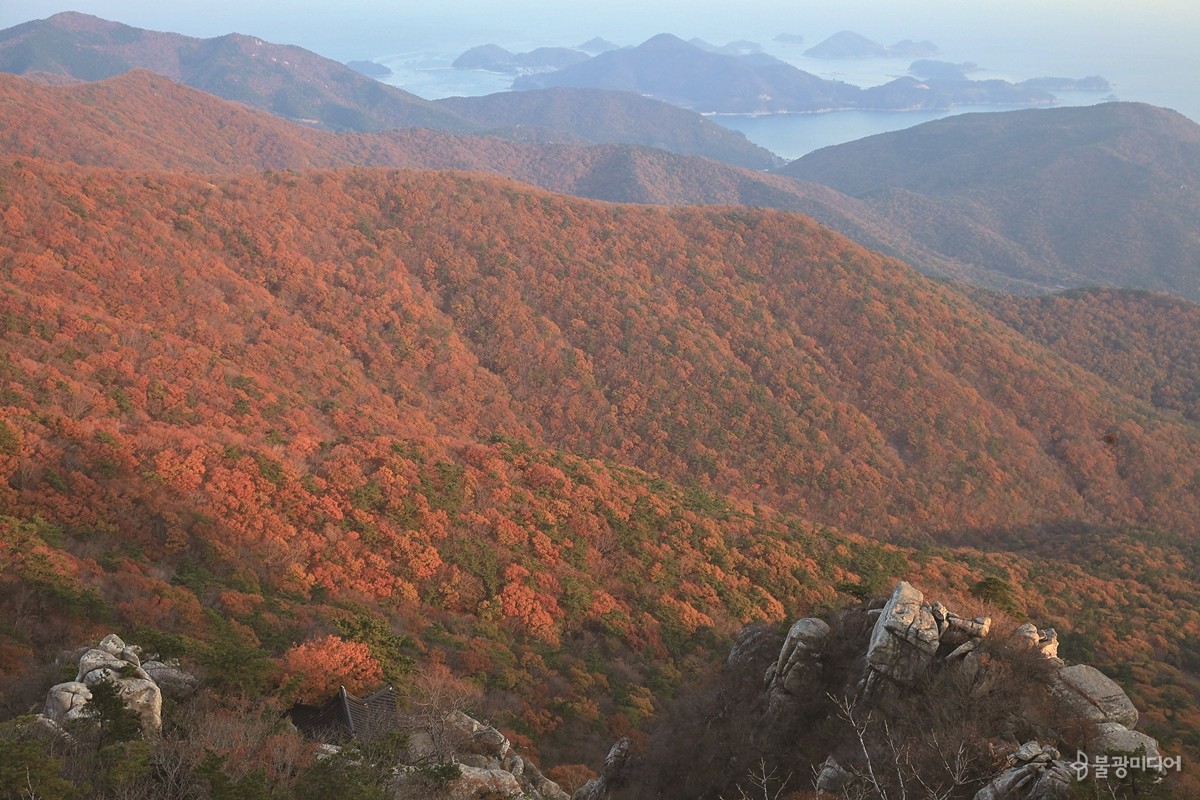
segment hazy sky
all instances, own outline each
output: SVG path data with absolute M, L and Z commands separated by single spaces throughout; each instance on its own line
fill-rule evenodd
M 811 39 L 849 26 L 871 37 L 1005 37 L 1104 36 L 1097 46 L 1111 46 L 1113 36 L 1137 39 L 1177 38 L 1181 34 L 1200 35 L 1200 5 L 1193 0 L 856 0 L 603 0 L 418 0 L 205 0 L 166 2 L 158 0 L 4 0 L 0 5 L 0 28 L 66 10 L 77 10 L 143 27 L 209 37 L 235 31 L 308 47 L 335 58 L 362 57 L 371 52 L 350 52 L 358 40 L 366 49 L 393 38 L 396 42 L 439 35 L 497 34 L 496 38 L 523 37 L 531 41 L 595 35 L 645 37 L 666 30 L 688 37 L 695 35 L 736 38 L 763 31 L 803 33 Z
M 1075 78 L 1098 73 L 1115 82 L 1119 98 L 1165 104 L 1200 118 L 1200 4 L 1193 0 L 829 0 L 463 0 L 67 0 L 0 0 L 0 29 L 65 10 L 77 10 L 137 26 L 207 37 L 237 31 L 281 43 L 297 44 L 337 60 L 375 58 L 425 47 L 459 52 L 469 46 L 492 42 L 514 49 L 545 45 L 574 45 L 598 35 L 624 45 L 637 44 L 655 33 L 670 32 L 688 38 L 699 36 L 719 44 L 735 39 L 766 41 L 780 32 L 802 34 L 810 45 L 839 30 L 850 29 L 887 44 L 905 38 L 934 40 L 948 60 L 970 60 L 992 69 L 1022 70 L 1024 78 L 1051 73 Z

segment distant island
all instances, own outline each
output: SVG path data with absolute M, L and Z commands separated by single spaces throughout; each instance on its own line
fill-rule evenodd
M 762 52 L 762 46 L 755 42 L 747 40 L 740 40 L 732 41 L 724 45 L 716 45 L 699 38 L 692 38 L 689 43 L 709 52 L 727 55 L 747 55 L 756 54 Z
M 1109 91 L 1108 81 L 1096 76 L 1078 79 L 1049 77 L 1015 83 L 999 79 L 979 80 L 968 77 L 981 68 L 973 62 L 956 63 L 921 57 L 911 62 L 908 75 L 868 89 L 809 73 L 770 54 L 754 41 L 738 40 L 719 45 L 697 38 L 688 41 L 664 32 L 635 47 L 620 47 L 596 38 L 574 48 L 542 47 L 526 53 L 514 53 L 493 43 L 468 49 L 453 62 L 453 68 L 484 70 L 514 75 L 512 89 L 520 91 L 566 88 L 631 92 L 700 113 L 741 114 L 818 113 L 843 110 L 888 111 L 944 111 L 959 106 L 1048 106 L 1056 103 L 1055 91 Z M 905 40 L 888 47 L 845 30 L 807 51 L 806 55 L 825 58 L 904 57 L 938 52 L 933 42 Z
M 577 46 L 576 49 L 586 53 L 594 55 L 612 50 L 620 49 L 621 46 L 600 37 L 595 37 Z
M 591 88 L 633 92 L 704 113 L 752 114 L 811 113 L 851 109 L 875 111 L 938 111 L 964 105 L 1049 106 L 1057 100 L 1049 90 L 1035 83 L 1019 84 L 1001 80 L 967 80 L 965 73 L 977 65 L 921 60 L 913 63 L 919 77 L 905 77 L 867 89 L 813 75 L 761 51 L 733 56 L 722 51 L 745 46 L 740 41 L 718 48 L 695 40 L 688 42 L 669 34 L 660 34 L 633 48 L 610 51 L 560 70 L 520 76 L 512 83 L 515 90 L 547 89 L 553 87 Z
M 514 74 L 523 74 L 559 70 L 589 60 L 592 56 L 580 50 L 560 47 L 545 47 L 522 53 L 514 53 L 494 44 L 488 44 L 471 48 L 458 57 L 451 65 L 456 69 L 473 69 Z
M 897 58 L 922 58 L 935 55 L 939 52 L 938 47 L 931 41 L 922 41 L 904 40 L 889 47 L 851 31 L 841 31 L 805 51 L 804 55 L 812 58 L 827 59 Z

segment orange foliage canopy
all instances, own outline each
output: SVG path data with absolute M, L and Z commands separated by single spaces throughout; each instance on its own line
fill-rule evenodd
M 382 665 L 371 655 L 369 646 L 362 643 L 346 641 L 335 635 L 329 635 L 292 647 L 280 658 L 283 672 L 282 684 L 300 702 L 317 702 L 326 699 L 343 686 L 352 694 L 361 694 L 378 687 L 383 678 Z

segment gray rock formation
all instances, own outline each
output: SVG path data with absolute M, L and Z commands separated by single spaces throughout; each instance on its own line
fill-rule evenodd
M 840 792 L 850 781 L 851 776 L 832 756 L 828 756 L 817 775 L 816 786 L 818 795 L 825 792 L 834 793 Z
M 1138 720 L 1138 712 L 1121 687 L 1115 682 L 1093 667 L 1083 664 L 1062 667 L 1056 674 L 1051 690 L 1055 697 L 1070 711 L 1077 716 L 1098 724 L 1112 722 L 1128 728 L 1135 726 Z
M 162 694 L 157 684 L 141 666 L 139 648 L 127 646 L 117 635 L 113 634 L 104 638 L 96 647 L 85 650 L 79 659 L 76 680 L 54 686 L 49 689 L 44 714 L 56 722 L 78 719 L 88 716 L 86 705 L 92 696 L 89 687 L 103 681 L 111 682 L 117 689 L 126 706 L 139 715 L 144 731 L 151 735 L 161 729 Z
M 760 624 L 753 624 L 745 627 L 738 633 L 733 642 L 726 662 L 731 666 L 751 663 L 768 653 L 772 654 L 777 650 L 778 645 L 770 627 Z
M 85 718 L 89 715 L 85 705 L 92 699 L 92 694 L 87 685 L 76 681 L 72 681 L 52 686 L 48 692 L 44 710 L 44 716 L 57 723 Z
M 493 759 L 500 765 L 510 752 L 511 746 L 506 737 L 493 727 L 482 723 L 462 712 L 457 710 L 449 713 L 445 718 L 446 725 L 456 740 L 458 747 L 465 753 L 481 755 Z
M 1017 628 L 1013 635 L 1019 640 L 1023 640 L 1031 649 L 1037 649 L 1048 658 L 1057 658 L 1058 648 L 1058 639 L 1057 632 L 1053 629 L 1038 630 L 1032 623 L 1025 623 Z
M 521 797 L 533 800 L 568 800 L 569 796 L 557 783 L 546 778 L 534 764 L 514 751 L 509 740 L 498 730 L 475 719 L 456 709 L 440 719 L 446 735 L 435 738 L 448 740 L 450 749 L 440 748 L 428 730 L 414 730 L 409 733 L 407 751 L 403 761 L 410 764 L 431 763 L 446 759 L 455 761 L 462 769 L 462 777 L 447 784 L 444 796 L 452 798 L 503 797 Z M 411 789 L 414 797 L 423 795 L 421 786 L 409 786 L 410 781 L 400 778 L 395 796 L 400 800 L 409 796 L 406 792 Z
M 990 617 L 979 617 L 972 619 L 966 619 L 952 613 L 947 613 L 945 627 L 941 637 L 941 641 L 952 644 L 960 644 L 975 639 L 985 638 L 990 632 L 992 621 Z
M 450 782 L 440 790 L 438 796 L 447 800 L 477 800 L 482 797 L 515 798 L 522 796 L 522 786 L 515 776 L 506 771 L 498 769 L 481 769 L 460 763 L 460 777 Z M 413 797 L 427 797 L 429 794 L 422 793 Z M 407 797 L 401 793 L 398 798 Z
M 870 703 L 876 690 L 887 684 L 900 693 L 908 690 L 939 659 L 957 671 L 957 679 L 969 685 L 987 678 L 990 656 L 984 642 L 993 629 L 990 617 L 963 618 L 938 602 L 926 603 L 922 593 L 902 580 L 881 609 L 866 612 L 875 618 L 865 654 L 867 665 L 859 685 L 860 699 Z M 1041 687 L 1032 685 L 1028 696 L 1048 718 L 1081 723 L 1062 727 L 1063 746 L 1084 751 L 1093 756 L 1109 752 L 1160 754 L 1156 740 L 1132 729 L 1139 717 L 1136 709 L 1119 685 L 1089 665 L 1067 666 L 1058 656 L 1058 634 L 1028 622 L 1014 630 L 1012 638 L 1045 658 Z M 1033 741 L 1019 749 L 1009 760 L 1008 768 L 978 795 L 979 800 L 1052 800 L 1062 797 L 1070 778 L 1070 768 L 1052 748 Z M 820 657 L 830 630 L 818 620 L 801 619 L 793 625 L 775 662 L 766 670 L 771 709 L 779 711 L 779 701 L 803 691 L 807 681 L 818 678 Z M 832 787 L 847 774 L 831 757 L 816 774 L 819 791 L 835 791 Z
M 607 755 L 603 769 L 599 778 L 590 780 L 577 790 L 572 796 L 572 800 L 605 800 L 611 788 L 621 781 L 622 773 L 629 759 L 630 741 L 627 737 L 623 737 L 614 744 Z
M 1090 753 L 1095 755 L 1109 753 L 1136 753 L 1140 751 L 1147 755 L 1156 756 L 1160 754 L 1158 741 L 1150 736 L 1115 722 L 1106 722 L 1096 724 L 1093 735 L 1087 740 L 1087 748 Z
M 777 659 L 768 669 L 765 677 L 772 707 L 776 707 L 788 697 L 801 696 L 807 689 L 808 677 L 819 671 L 820 655 L 830 631 L 829 625 L 820 619 L 807 618 L 799 620 L 793 624 L 786 637 Z
M 570 796 L 555 782 L 545 777 L 537 767 L 528 759 L 521 757 L 520 762 L 521 772 L 517 773 L 521 779 L 523 785 L 529 788 L 535 795 L 543 800 L 570 800 Z
M 1009 758 L 1005 769 L 975 795 L 975 800 L 1066 800 L 1070 797 L 1072 772 L 1070 765 L 1061 759 L 1059 751 L 1051 746 L 1032 741 L 1025 744 Z
M 187 698 L 194 694 L 198 685 L 198 680 L 194 676 L 180 668 L 178 662 L 174 661 L 166 662 L 155 659 L 143 662 L 141 667 L 161 690 L 164 697 L 177 700 Z
M 867 652 L 867 662 L 872 675 L 868 675 L 868 687 L 876 676 L 882 676 L 901 684 L 912 684 L 928 668 L 938 648 L 941 632 L 930 607 L 923 603 L 923 594 L 905 581 L 900 581 L 875 623 Z

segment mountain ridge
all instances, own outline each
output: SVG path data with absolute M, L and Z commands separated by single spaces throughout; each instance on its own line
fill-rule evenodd
M 66 73 L 85 80 L 108 78 L 139 66 L 203 90 L 270 111 L 284 117 L 336 129 L 375 129 L 415 126 L 441 127 L 448 130 L 469 131 L 472 126 L 417 96 L 359 74 L 351 68 L 298 47 L 268 43 L 256 37 L 238 34 L 202 39 L 135 28 L 77 12 L 63 12 L 49 18 L 24 23 L 0 33 L 0 70 L 17 73 L 32 69 L 44 73 Z
M 1104 284 L 1171 292 L 1194 300 L 1200 297 L 1200 241 L 1193 224 L 1200 215 L 1200 127 L 1175 112 L 1143 104 L 1107 103 L 1096 106 L 1007 112 L 1003 115 L 964 114 L 818 151 L 781 167 L 780 173 L 825 184 L 866 201 L 882 218 L 919 228 L 914 238 L 932 250 L 983 269 L 1054 288 Z M 942 220 L 958 218 L 959 223 L 945 226 Z
M 16 26 L 0 34 L 0 71 L 31 75 L 49 84 L 110 79 L 132 69 L 142 68 L 225 99 L 257 107 L 289 120 L 334 131 L 365 132 L 422 127 L 454 134 L 491 134 L 519 140 L 529 135 L 521 129 L 556 128 L 595 143 L 643 144 L 689 154 L 697 154 L 760 170 L 779 165 L 778 157 L 698 115 L 639 96 L 588 92 L 550 92 L 542 103 L 509 92 L 485 98 L 453 98 L 433 102 L 363 75 L 356 70 L 303 49 L 236 33 L 205 39 L 140 29 L 75 12 L 67 12 Z M 622 119 L 626 124 L 617 126 L 611 118 Z

